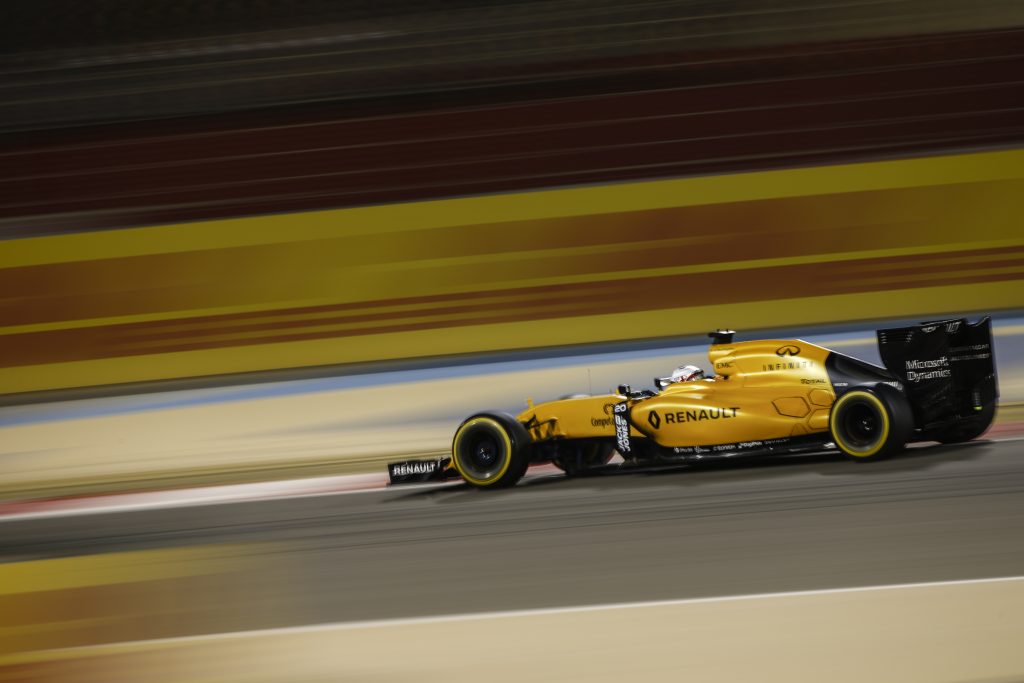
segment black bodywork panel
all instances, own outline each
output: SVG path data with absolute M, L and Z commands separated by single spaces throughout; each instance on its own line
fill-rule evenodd
M 990 318 L 986 317 L 971 325 L 965 318 L 930 322 L 908 327 L 877 330 L 880 355 L 887 368 L 899 379 L 909 400 L 917 427 L 925 436 L 931 431 L 948 429 L 950 424 L 968 419 L 995 403 L 998 397 L 998 388 L 994 361 Z

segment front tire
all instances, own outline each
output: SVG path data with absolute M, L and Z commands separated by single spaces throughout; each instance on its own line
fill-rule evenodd
M 465 481 L 474 486 L 484 488 L 500 488 L 512 486 L 522 478 L 529 464 L 529 447 L 531 440 L 524 427 L 511 416 L 498 413 L 484 413 L 470 417 L 461 424 L 453 438 L 452 455 L 455 468 Z
M 859 462 L 864 462 L 882 459 L 903 448 L 913 431 L 913 415 L 905 399 L 894 391 L 886 391 L 887 387 L 879 387 L 875 389 L 852 389 L 838 398 L 831 409 L 829 426 L 832 437 L 839 450 L 849 459 Z

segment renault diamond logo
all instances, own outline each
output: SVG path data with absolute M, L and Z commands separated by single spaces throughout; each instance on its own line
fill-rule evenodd
M 775 351 L 776 355 L 781 357 L 790 356 L 794 356 L 799 355 L 801 351 L 800 347 L 793 345 L 784 345 Z
M 661 419 L 658 413 L 653 410 L 649 414 L 648 421 L 655 430 L 659 429 L 661 423 Z

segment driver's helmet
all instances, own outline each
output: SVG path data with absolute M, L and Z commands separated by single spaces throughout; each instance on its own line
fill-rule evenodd
M 704 379 L 705 376 L 703 370 L 696 366 L 692 365 L 686 365 L 678 367 L 674 370 L 671 376 L 672 383 L 679 382 L 683 382 Z

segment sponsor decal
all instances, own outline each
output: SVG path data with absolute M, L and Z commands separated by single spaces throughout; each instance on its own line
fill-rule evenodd
M 628 403 L 620 403 L 614 405 L 613 412 L 615 427 L 618 452 L 625 456 L 631 451 L 630 442 L 630 428 L 626 416 L 628 409 Z
M 905 361 L 907 370 L 926 370 L 936 368 L 943 368 L 948 367 L 949 361 L 947 357 L 943 356 L 937 359 L 924 361 L 918 360 L 909 360 Z
M 809 368 L 815 365 L 813 361 L 803 360 L 790 361 L 762 364 L 762 371 L 765 372 L 785 370 L 795 370 Z
M 988 343 L 977 344 L 957 347 L 951 347 L 950 350 L 954 355 L 951 359 L 952 362 L 957 362 L 975 360 L 985 360 L 991 358 L 991 349 Z
M 428 474 L 432 473 L 437 469 L 438 463 L 435 461 L 428 461 L 424 462 L 419 462 L 401 463 L 393 466 L 391 472 L 394 477 L 420 474 Z
M 654 429 L 659 429 L 661 424 L 680 424 L 688 422 L 736 418 L 740 407 L 729 407 L 727 408 L 712 408 L 674 411 L 665 413 L 663 418 L 653 410 L 649 413 L 648 421 Z
M 949 334 L 955 334 L 959 329 L 961 325 L 961 321 L 950 321 L 944 325 L 945 331 Z M 934 325 L 921 326 L 921 331 L 927 334 L 931 333 L 944 326 L 939 324 L 932 324 Z
M 725 369 L 734 367 L 732 362 L 716 362 L 715 366 L 717 370 L 718 369 Z
M 925 380 L 948 378 L 952 376 L 952 372 L 949 368 L 949 359 L 945 356 L 931 360 L 905 360 L 907 381 L 916 383 Z
M 675 454 L 694 454 L 698 457 L 703 457 L 699 454 L 716 453 L 727 456 L 744 451 L 773 450 L 777 447 L 784 446 L 792 443 L 792 438 L 783 437 L 781 438 L 747 441 L 703 447 L 698 446 L 692 447 L 676 447 L 672 449 Z
M 951 347 L 950 351 L 957 353 L 969 351 L 985 351 L 990 349 L 990 345 L 986 343 L 979 344 L 957 347 Z
M 775 350 L 775 354 L 780 357 L 790 357 L 799 355 L 801 351 L 800 347 L 791 344 L 782 346 Z
M 916 384 L 924 380 L 949 378 L 953 375 L 950 370 L 947 369 L 943 370 L 937 370 L 925 372 L 919 372 L 909 371 L 907 374 L 907 380 Z
M 603 414 L 609 417 L 597 417 L 591 418 L 591 426 L 605 428 L 612 426 L 613 422 L 612 415 L 615 404 L 611 403 L 607 403 L 603 405 Z
M 810 385 L 819 384 L 826 384 L 826 380 L 818 378 L 801 378 L 800 383 Z
M 978 354 L 964 355 L 960 355 L 953 358 L 952 361 L 956 362 L 974 360 L 978 360 L 989 359 L 992 355 L 989 353 L 976 353 Z

